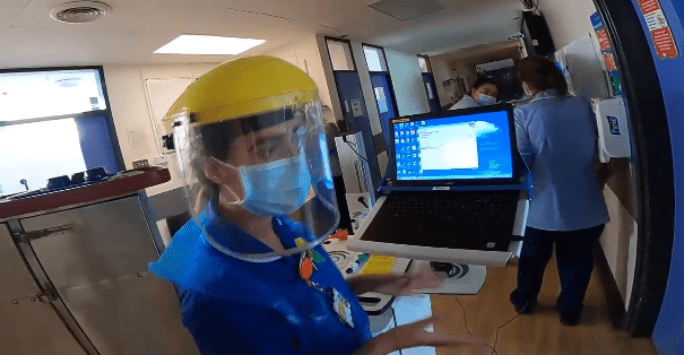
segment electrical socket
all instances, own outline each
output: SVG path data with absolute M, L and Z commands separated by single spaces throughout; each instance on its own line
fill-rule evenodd
M 148 167 L 149 165 L 149 163 L 147 159 L 142 159 L 144 160 L 135 161 L 132 163 L 133 169 L 143 168 L 144 167 Z

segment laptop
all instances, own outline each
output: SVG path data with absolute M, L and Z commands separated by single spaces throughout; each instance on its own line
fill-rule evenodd
M 348 246 L 349 250 L 423 260 L 502 266 L 520 250 L 521 243 L 515 243 L 514 235 L 523 235 L 527 214 L 527 201 L 526 186 L 522 178 L 524 170 L 517 148 L 512 106 L 505 104 L 396 118 L 390 121 L 391 140 L 388 145 L 391 157 L 388 172 L 392 182 L 381 189 L 382 194 Z

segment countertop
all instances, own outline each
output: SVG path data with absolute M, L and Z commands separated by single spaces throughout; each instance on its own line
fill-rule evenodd
M 0 221 L 21 216 L 26 216 L 69 208 L 126 195 L 149 187 L 170 181 L 170 174 L 167 168 L 153 167 L 147 167 L 140 169 L 125 171 L 110 177 L 107 181 L 92 184 L 21 199 L 7 200 L 0 200 Z

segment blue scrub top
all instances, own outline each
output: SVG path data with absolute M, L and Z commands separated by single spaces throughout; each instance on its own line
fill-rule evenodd
M 593 167 L 593 161 L 597 151 L 597 132 L 595 116 L 587 99 L 570 96 L 556 98 L 557 91 L 552 89 L 538 94 L 530 103 L 514 109 L 518 149 L 532 174 L 532 192 L 527 225 L 537 229 L 553 231 L 567 231 L 591 228 L 608 222 L 609 218 L 602 191 L 603 184 Z
M 201 228 L 192 218 L 174 236 L 171 243 L 158 262 L 150 264 L 150 268 L 156 275 L 177 285 L 182 308 L 183 323 L 193 336 L 201 352 L 205 355 L 234 354 L 315 354 L 348 355 L 359 349 L 371 337 L 368 317 L 327 252 L 320 245 L 313 249 L 315 270 L 310 280 L 322 287 L 323 291 L 309 286 L 299 276 L 300 254 L 263 262 L 240 260 L 222 253 L 209 244 Z M 234 250 L 239 243 L 255 239 L 236 226 L 220 218 L 211 203 L 196 219 L 208 230 L 223 230 L 225 239 L 212 234 L 220 246 Z M 283 217 L 273 217 L 274 230 L 285 247 L 295 247 L 294 239 L 298 237 L 310 239 L 311 235 L 302 224 Z M 351 304 L 353 328 L 343 322 L 333 310 L 329 295 L 333 287 Z M 264 245 L 253 245 L 252 248 L 271 249 Z

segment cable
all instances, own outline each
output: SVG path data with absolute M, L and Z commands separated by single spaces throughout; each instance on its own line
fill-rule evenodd
M 351 144 L 346 138 L 346 136 L 342 136 L 344 142 L 348 144 L 354 153 L 358 156 L 368 164 L 371 171 L 376 174 L 376 176 L 380 178 L 381 181 L 383 181 L 382 175 L 379 170 L 375 170 L 373 165 L 364 157 L 360 154 L 353 148 Z M 345 119 L 344 121 L 345 123 L 349 123 L 351 124 L 351 128 L 353 132 L 358 132 L 354 124 L 353 120 Z
M 498 342 L 498 334 L 500 329 L 507 325 L 520 316 L 520 314 L 518 314 L 500 326 L 496 329 L 495 334 L 495 341 L 492 347 L 486 343 L 483 344 L 491 349 L 492 349 L 491 355 L 495 354 L 499 355 L 498 351 L 496 350 L 496 346 Z M 457 295 L 455 297 L 462 311 L 464 322 L 466 327 L 466 331 L 469 335 L 474 336 L 469 329 L 468 326 L 465 309 Z
M 390 307 L 390 308 L 392 312 L 392 318 L 394 322 L 394 328 L 398 327 L 398 323 L 396 318 L 396 314 L 394 310 L 394 306 Z M 402 349 L 398 349 L 399 355 L 403 355 Z
M 376 170 L 372 164 L 364 157 L 353 147 L 352 143 L 347 140 L 346 136 L 342 136 L 344 141 L 357 156 L 367 163 L 371 172 L 375 174 L 381 181 L 383 180 L 382 176 L 379 171 L 376 171 Z
M 462 311 L 464 321 L 466 329 L 466 332 L 471 336 L 475 336 L 469 329 L 467 321 L 466 313 L 465 309 L 457 295 L 455 297 Z M 492 349 L 492 354 L 496 353 L 498 355 L 498 353 L 494 347 L 486 343 L 483 344 L 491 349 Z
M 493 354 L 496 352 L 498 354 L 495 349 L 496 345 L 498 341 L 498 334 L 500 329 L 510 323 L 514 320 L 518 318 L 520 315 L 520 313 L 519 313 L 511 319 L 505 323 L 498 327 L 495 333 L 495 339 L 493 351 L 491 354 Z

